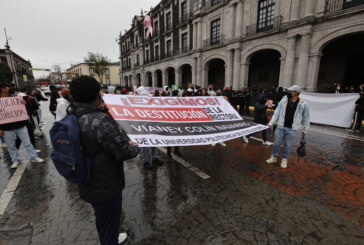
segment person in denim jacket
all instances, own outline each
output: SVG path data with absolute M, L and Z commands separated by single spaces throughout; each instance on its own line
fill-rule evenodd
M 281 145 L 284 144 L 284 149 L 281 164 L 282 169 L 287 167 L 287 160 L 290 155 L 294 140 L 297 134 L 297 131 L 302 129 L 302 135 L 306 135 L 310 125 L 310 114 L 308 104 L 304 100 L 299 98 L 301 91 L 300 86 L 294 85 L 288 88 L 287 96 L 283 98 L 276 109 L 272 118 L 267 127 L 271 127 L 275 124 L 277 124 L 277 127 L 275 131 L 275 140 L 274 145 L 271 157 L 265 162 L 270 163 L 277 163 L 277 157 L 280 151 Z

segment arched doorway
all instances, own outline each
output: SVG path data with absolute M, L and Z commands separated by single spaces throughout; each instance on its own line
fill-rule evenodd
M 147 72 L 145 75 L 145 83 L 146 81 L 145 85 L 148 87 L 152 87 L 153 86 L 152 81 L 152 74 L 151 72 Z
M 140 85 L 141 87 L 141 76 L 139 72 L 136 77 L 137 82 L 136 80 L 138 88 Z
M 325 91 L 326 87 L 331 86 L 335 83 L 340 83 L 342 88 L 346 88 L 353 85 L 356 89 L 364 80 L 364 59 L 363 61 L 364 53 L 364 33 L 355 33 L 357 34 L 346 35 L 333 40 L 326 44 L 322 50 L 322 54 L 317 83 L 317 87 L 318 91 Z
M 170 67 L 166 69 L 167 77 L 166 85 L 167 83 L 169 88 L 170 87 L 172 87 L 170 86 L 175 85 L 175 69 L 172 67 Z
M 124 80 L 125 87 L 128 87 L 129 85 L 128 80 L 128 76 L 126 76 L 125 75 Z
M 278 87 L 279 83 L 280 71 L 281 62 L 280 61 L 281 53 L 275 50 L 270 49 L 266 50 L 259 51 L 252 55 L 250 61 L 248 87 L 255 88 L 267 88 Z
M 187 89 L 189 83 L 192 83 L 192 69 L 191 65 L 187 64 L 185 64 L 180 67 L 181 79 L 182 88 Z
M 158 88 L 162 88 L 163 84 L 163 82 L 162 71 L 158 69 L 158 70 L 155 71 L 155 75 L 157 80 L 156 81 L 156 85 Z
M 224 60 L 216 58 L 209 61 L 206 65 L 208 70 L 208 74 L 207 75 L 208 79 L 207 81 L 208 85 L 213 85 L 215 90 L 218 89 L 222 89 L 225 85 L 225 64 Z
M 133 84 L 133 79 L 132 81 L 133 77 L 131 74 L 129 77 L 129 85 L 132 86 Z

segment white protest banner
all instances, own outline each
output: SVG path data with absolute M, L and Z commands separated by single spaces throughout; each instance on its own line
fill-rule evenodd
M 350 127 L 353 118 L 355 107 L 355 101 L 359 98 L 359 94 L 335 94 L 313 93 L 303 92 L 299 97 L 306 101 L 310 108 L 310 112 L 311 122 L 314 123 L 329 125 L 340 127 Z
M 151 97 L 120 95 L 109 95 L 105 94 L 103 98 L 105 105 L 109 108 L 109 112 L 127 134 L 131 140 L 137 142 L 141 147 L 177 146 L 206 145 L 225 141 L 244 136 L 266 129 L 266 126 L 244 121 L 232 106 L 222 97 Z
M 20 97 L 2 97 L 4 98 L 0 98 L 0 124 L 5 124 L 14 122 L 19 121 L 28 120 L 28 115 L 24 104 L 20 103 L 23 101 Z

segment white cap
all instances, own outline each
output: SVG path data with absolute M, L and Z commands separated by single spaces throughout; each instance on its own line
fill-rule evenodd
M 300 93 L 301 93 L 301 88 L 297 85 L 293 85 L 286 90 L 290 91 L 294 91 Z
M 141 87 L 138 87 L 136 91 L 138 95 L 141 95 L 144 90 L 145 92 L 145 87 L 143 86 L 139 86 Z

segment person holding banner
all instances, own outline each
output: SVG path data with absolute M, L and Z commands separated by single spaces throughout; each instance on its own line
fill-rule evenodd
M 277 123 L 277 127 L 275 131 L 275 139 L 272 154 L 270 158 L 266 162 L 270 164 L 277 162 L 277 157 L 280 151 L 281 145 L 284 144 L 284 148 L 283 157 L 281 163 L 281 168 L 287 168 L 287 160 L 290 155 L 292 146 L 298 130 L 303 129 L 302 135 L 306 135 L 310 125 L 310 114 L 308 104 L 304 100 L 299 98 L 301 91 L 300 86 L 294 85 L 288 88 L 287 97 L 283 98 L 276 109 L 272 118 L 268 125 L 269 129 L 270 128 Z
M 26 110 L 23 104 L 23 111 L 17 111 L 19 116 L 11 122 L 5 123 L 0 123 L 0 135 L 3 135 L 10 155 L 12 160 L 11 168 L 17 168 L 21 164 L 21 160 L 18 151 L 16 147 L 16 137 L 18 137 L 26 150 L 31 159 L 31 162 L 36 163 L 42 163 L 45 161 L 38 156 L 32 144 L 31 144 L 28 132 L 26 125 L 28 122 L 28 118 Z M 0 98 L 9 98 L 9 90 L 12 85 L 6 84 L 0 84 Z M 6 109 L 6 107 L 2 107 L 2 109 Z M 19 97 L 18 100 L 22 100 Z M 15 105 L 11 105 L 10 107 Z
M 146 147 L 141 147 L 141 159 L 143 163 L 143 167 L 148 170 L 152 170 L 153 168 L 153 166 L 149 163 L 148 156 L 148 150 L 150 150 Z M 159 165 L 163 165 L 163 162 L 158 159 L 157 152 L 157 148 L 155 147 L 149 147 L 151 152 L 152 158 L 152 163 L 155 164 Z M 146 90 L 144 86 L 140 86 L 136 91 L 138 95 L 143 96 L 147 96 L 147 98 L 150 94 L 149 91 Z

